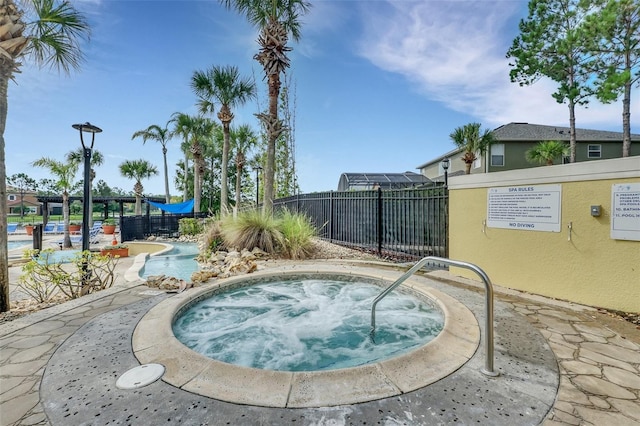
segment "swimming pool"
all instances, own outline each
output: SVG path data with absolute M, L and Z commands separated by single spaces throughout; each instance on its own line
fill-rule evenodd
M 8 249 L 9 251 L 20 248 L 24 248 L 26 249 L 30 247 L 28 247 L 32 242 L 32 240 L 14 240 L 12 241 L 8 241 Z
M 143 268 L 139 272 L 139 276 L 145 279 L 150 276 L 161 275 L 171 276 L 189 281 L 193 272 L 199 271 L 199 267 L 195 259 L 199 252 L 197 244 L 193 243 L 172 243 L 173 249 L 160 255 L 150 256 L 146 261 Z
M 76 257 L 83 251 L 79 250 L 57 250 L 53 251 L 49 250 L 44 250 L 38 257 L 38 262 L 42 264 L 69 263 L 73 262 Z

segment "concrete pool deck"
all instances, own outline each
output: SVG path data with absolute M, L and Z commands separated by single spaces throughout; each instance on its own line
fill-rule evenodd
M 160 381 L 134 391 L 116 390 L 115 380 L 128 369 L 139 364 L 133 353 L 131 338 L 136 325 L 153 306 L 173 296 L 147 288 L 139 281 L 128 282 L 122 279 L 111 289 L 25 316 L 0 326 L 0 425 L 134 424 L 248 424 L 361 424 L 466 424 L 627 425 L 640 423 L 640 331 L 631 324 L 608 316 L 592 308 L 496 289 L 496 368 L 502 376 L 488 379 L 479 373 L 484 351 L 481 344 L 474 358 L 455 374 L 422 389 L 395 397 L 364 403 L 331 407 L 295 409 L 287 408 L 276 409 L 229 403 L 194 394 Z M 432 272 L 425 277 L 430 286 L 453 296 L 469 307 L 483 324 L 477 309 L 482 303 L 483 294 L 473 282 L 453 277 L 445 272 Z M 335 261 L 303 262 L 305 268 L 335 268 L 352 269 L 367 266 L 361 262 Z M 301 263 L 267 261 L 260 268 L 288 270 L 298 268 Z M 127 257 L 119 266 L 122 276 L 135 259 Z M 399 269 L 381 264 L 380 269 L 399 276 Z M 543 391 L 538 396 L 529 391 L 534 381 Z M 540 375 L 534 375 L 530 367 L 537 367 Z
M 162 380 L 172 385 L 195 394 L 233 403 L 278 408 L 305 408 L 347 405 L 397 396 L 422 388 L 454 373 L 474 356 L 480 341 L 480 331 L 473 313 L 454 298 L 434 289 L 419 285 L 421 280 L 408 281 L 413 296 L 428 300 L 442 312 L 445 320 L 443 329 L 432 341 L 412 351 L 356 367 L 322 371 L 275 371 L 244 367 L 208 358 L 187 348 L 174 335 L 172 329 L 173 319 L 192 303 L 212 296 L 218 292 L 237 287 L 275 281 L 313 279 L 385 283 L 387 287 L 393 281 L 385 280 L 380 270 L 372 268 L 352 267 L 350 271 L 337 274 L 333 265 L 312 265 L 315 269 L 307 270 L 301 265 L 295 268 L 272 268 L 215 282 L 177 295 L 162 301 L 149 310 L 138 323 L 133 334 L 132 345 L 135 356 L 142 364 L 156 363 L 167 367 Z

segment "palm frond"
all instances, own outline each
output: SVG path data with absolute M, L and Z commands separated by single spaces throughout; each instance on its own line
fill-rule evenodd
M 32 0 L 36 19 L 26 25 L 30 42 L 24 54 L 31 55 L 37 64 L 51 67 L 69 73 L 71 69 L 78 69 L 85 58 L 80 47 L 81 40 L 90 39 L 90 28 L 84 17 L 67 1 L 58 3 L 53 0 Z

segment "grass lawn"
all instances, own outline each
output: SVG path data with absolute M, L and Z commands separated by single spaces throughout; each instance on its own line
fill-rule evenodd
M 43 224 L 43 217 L 36 215 L 24 215 L 21 221 L 20 215 L 11 215 L 7 217 L 7 223 L 18 223 L 22 225 L 27 224 Z M 63 215 L 50 215 L 48 219 L 48 223 L 63 223 Z M 81 214 L 71 214 L 70 217 L 70 222 L 82 223 L 83 218 Z M 102 212 L 94 212 L 93 216 L 93 220 L 104 220 Z

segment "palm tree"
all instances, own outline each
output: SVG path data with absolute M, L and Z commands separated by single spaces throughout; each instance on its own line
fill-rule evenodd
M 182 137 L 181 149 L 184 154 L 183 175 L 184 180 L 183 183 L 183 201 L 187 201 L 188 197 L 188 179 L 190 144 L 190 133 L 193 126 L 193 117 L 183 113 L 176 112 L 172 114 L 169 123 L 173 123 L 173 128 L 170 134 L 172 136 L 178 136 Z
M 90 174 L 90 188 L 93 188 L 93 182 L 96 176 L 94 166 L 98 166 L 102 165 L 104 161 L 104 157 L 100 151 L 93 150 L 90 162 L 91 167 Z M 84 160 L 84 148 L 79 148 L 75 150 L 68 153 L 66 157 L 67 161 L 71 162 L 75 162 L 81 164 Z M 89 219 L 88 223 L 90 228 L 93 224 L 93 195 L 91 190 L 88 195 L 89 199 L 89 206 L 91 206 L 91 212 L 84 212 L 84 214 L 89 214 Z
M 240 206 L 241 198 L 241 178 L 243 169 L 246 163 L 246 155 L 248 151 L 256 145 L 258 140 L 250 126 L 245 124 L 238 127 L 238 129 L 232 132 L 235 151 L 236 175 L 235 204 L 234 212 L 236 215 Z
M 256 95 L 256 86 L 251 78 L 241 78 L 237 67 L 233 66 L 221 67 L 215 66 L 206 71 L 198 71 L 194 72 L 191 83 L 192 90 L 200 100 L 199 104 L 201 113 L 214 113 L 214 102 L 221 104 L 217 117 L 222 123 L 224 137 L 221 168 L 221 212 L 225 213 L 228 209 L 228 164 L 230 145 L 230 124 L 234 117 L 232 108 L 241 106 Z
M 461 158 L 465 164 L 465 174 L 471 174 L 471 166 L 477 158 L 476 153 L 482 155 L 486 153 L 490 146 L 495 140 L 490 130 L 480 131 L 481 123 L 471 123 L 455 129 L 450 135 L 450 137 L 457 147 L 464 151 Z
M 8 107 L 8 83 L 19 72 L 25 56 L 30 58 L 38 66 L 48 66 L 68 73 L 71 68 L 78 68 L 83 59 L 79 42 L 89 36 L 89 28 L 83 16 L 67 1 L 59 2 L 51 0 L 28 0 L 21 4 L 31 4 L 33 7 L 30 15 L 16 5 L 15 0 L 0 0 L 0 313 L 10 310 L 9 293 L 8 255 L 6 225 L 7 221 L 6 167 L 5 160 L 5 143 L 4 136 Z M 26 24 L 24 16 L 33 16 L 33 20 Z
M 134 179 L 136 182 L 134 186 L 134 191 L 136 199 L 135 210 L 135 215 L 141 215 L 142 213 L 141 200 L 143 193 L 142 179 L 147 179 L 158 174 L 157 168 L 147 161 L 143 159 L 137 160 L 127 160 L 120 164 L 119 167 L 121 175 L 129 179 Z
M 224 139 L 223 131 L 221 126 L 214 122 L 214 128 L 211 136 L 203 140 L 203 157 L 209 171 L 208 190 L 206 191 L 207 197 L 207 208 L 209 212 L 220 211 L 220 205 L 219 201 L 220 193 L 219 186 L 216 185 L 217 179 L 220 177 L 215 175 L 216 165 L 221 163 L 223 141 Z M 203 201 L 205 191 L 203 186 Z
M 191 134 L 190 152 L 194 160 L 194 213 L 200 212 L 200 207 L 202 195 L 202 186 L 206 165 L 204 159 L 204 141 L 213 138 L 213 132 L 216 126 L 212 120 L 199 116 L 194 118 L 190 134 Z
M 267 160 L 265 166 L 264 199 L 263 210 L 270 213 L 273 208 L 275 163 L 275 153 L 276 141 L 284 129 L 283 123 L 278 116 L 278 105 L 281 82 L 280 75 L 291 65 L 286 53 L 292 50 L 287 45 L 289 34 L 297 42 L 300 37 L 300 17 L 310 9 L 310 2 L 303 0 L 219 0 L 228 8 L 232 8 L 246 16 L 249 22 L 261 30 L 258 39 L 260 50 L 254 57 L 263 67 L 268 86 L 269 100 L 268 112 L 257 114 L 267 132 Z
M 74 179 L 79 167 L 79 162 L 73 160 L 69 160 L 65 163 L 46 157 L 42 157 L 31 164 L 36 167 L 40 167 L 48 169 L 50 173 L 56 177 L 55 186 L 58 190 L 62 191 L 63 215 L 64 230 L 63 241 L 63 248 L 68 248 L 72 247 L 69 230 L 70 219 L 69 210 L 69 191 L 75 184 Z
M 167 142 L 171 139 L 171 135 L 167 124 L 164 128 L 157 125 L 150 125 L 147 129 L 136 131 L 132 136 L 132 140 L 138 137 L 142 137 L 143 143 L 144 145 L 147 140 L 153 140 L 159 142 L 162 147 L 164 169 L 165 191 L 165 202 L 170 203 L 169 181 L 167 159 Z
M 569 154 L 569 147 L 563 142 L 552 140 L 547 141 L 542 141 L 530 149 L 526 151 L 525 156 L 528 162 L 541 164 L 553 165 L 555 158 L 566 156 Z

